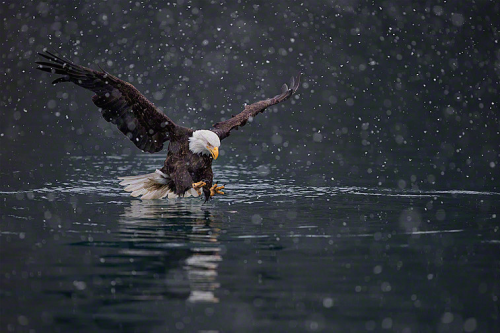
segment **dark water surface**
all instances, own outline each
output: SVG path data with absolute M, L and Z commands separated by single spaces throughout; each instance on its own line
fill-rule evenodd
M 397 190 L 372 186 L 312 186 L 306 177 L 279 177 L 270 167 L 215 166 L 216 179 L 226 185 L 227 194 L 205 204 L 199 199 L 168 201 L 140 201 L 121 191 L 116 177 L 152 171 L 162 163 L 162 157 L 141 157 L 134 160 L 116 157 L 69 157 L 59 168 L 68 170 L 65 178 L 23 191 L 4 190 L 0 194 L 1 290 L 0 332 L 383 332 L 495 332 L 500 330 L 498 303 L 500 270 L 498 253 L 500 248 L 498 209 L 500 202 L 499 193 L 453 189 L 439 191 Z

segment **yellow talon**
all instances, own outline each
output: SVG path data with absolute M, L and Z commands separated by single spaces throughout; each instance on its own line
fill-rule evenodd
M 210 189 L 210 196 L 214 196 L 216 194 L 224 194 L 224 192 L 222 191 L 220 191 L 226 187 L 224 185 L 220 186 L 217 186 L 217 184 L 214 184 Z
M 196 183 L 192 183 L 192 187 L 197 191 L 198 195 L 201 195 L 201 191 L 200 189 L 205 186 L 206 186 L 206 183 L 202 181 Z

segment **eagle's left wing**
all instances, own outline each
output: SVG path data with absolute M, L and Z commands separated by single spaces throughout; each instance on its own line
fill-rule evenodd
M 244 110 L 240 113 L 227 120 L 214 124 L 211 130 L 217 134 L 221 140 L 229 136 L 232 129 L 236 129 L 240 126 L 244 126 L 250 118 L 254 118 L 258 114 L 264 111 L 268 107 L 284 101 L 291 97 L 297 90 L 299 86 L 301 73 L 299 73 L 296 77 L 292 77 L 289 88 L 285 83 L 282 87 L 282 93 L 274 97 L 251 104 L 246 106 Z
M 47 51 L 38 54 L 49 61 L 39 61 L 37 69 L 50 73 L 64 75 L 53 81 L 53 85 L 60 82 L 71 82 L 95 93 L 91 100 L 99 107 L 105 120 L 116 125 L 120 131 L 124 134 L 141 150 L 152 153 L 162 150 L 165 142 L 177 135 L 189 134 L 192 130 L 176 124 L 163 113 L 131 84 L 112 75 L 103 70 L 98 71 L 78 65 Z

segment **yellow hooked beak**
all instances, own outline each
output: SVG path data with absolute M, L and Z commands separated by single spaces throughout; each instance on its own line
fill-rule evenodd
M 207 148 L 210 152 L 214 160 L 216 160 L 218 156 L 219 152 L 218 147 L 207 146 Z

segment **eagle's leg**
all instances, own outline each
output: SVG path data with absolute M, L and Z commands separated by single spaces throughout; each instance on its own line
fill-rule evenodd
M 206 183 L 202 181 L 200 181 L 196 183 L 192 183 L 192 187 L 197 191 L 198 195 L 199 195 L 203 194 L 201 192 L 201 188 L 207 185 L 206 184 Z
M 224 192 L 222 191 L 220 191 L 226 187 L 224 185 L 220 186 L 217 186 L 217 184 L 214 184 L 210 189 L 210 196 L 214 196 L 216 194 L 224 194 Z

